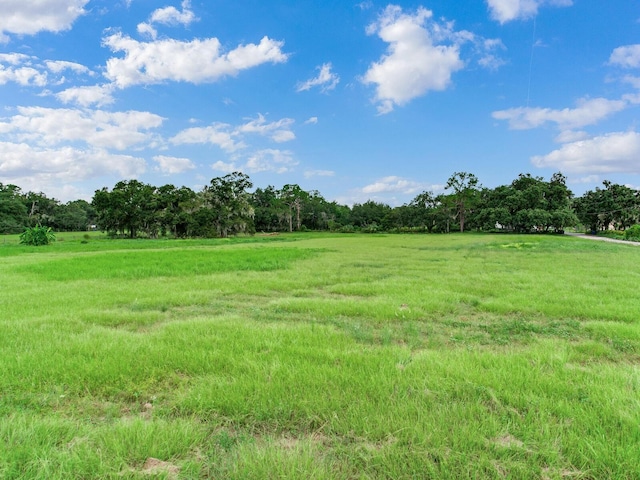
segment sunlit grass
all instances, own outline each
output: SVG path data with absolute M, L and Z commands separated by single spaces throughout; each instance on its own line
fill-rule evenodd
M 638 248 L 550 236 L 476 235 L 424 236 L 286 235 L 225 241 L 115 241 L 81 236 L 38 249 L 0 243 L 0 478 L 227 478 L 633 478 L 640 469 L 640 339 L 637 265 L 640 255 Z M 165 462 L 151 468 L 149 458 Z

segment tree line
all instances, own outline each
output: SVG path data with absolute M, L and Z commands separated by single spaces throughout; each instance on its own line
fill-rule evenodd
M 159 238 L 163 236 L 184 237 L 225 237 L 244 233 L 325 230 L 348 232 L 416 232 L 445 233 L 453 231 L 507 231 L 520 233 L 541 232 L 561 232 L 570 227 L 579 226 L 593 232 L 610 228 L 622 230 L 640 222 L 640 192 L 629 187 L 605 181 L 603 185 L 576 198 L 566 184 L 566 177 L 557 172 L 549 180 L 522 173 L 509 184 L 491 188 L 481 186 L 476 176 L 467 172 L 455 172 L 447 181 L 444 193 L 436 195 L 430 191 L 424 191 L 407 204 L 395 208 L 381 202 L 369 201 L 348 206 L 328 201 L 317 190 L 305 191 L 297 184 L 288 184 L 279 189 L 273 186 L 253 189 L 252 181 L 246 174 L 235 172 L 214 179 L 200 191 L 168 184 L 158 187 L 135 180 L 120 181 L 111 189 L 106 187 L 96 191 L 91 202 L 80 200 L 63 203 L 47 197 L 44 193 L 24 192 L 17 186 L 0 184 L 0 233 L 18 233 L 29 227 L 44 225 L 58 231 L 77 231 L 96 228 L 115 236 Z

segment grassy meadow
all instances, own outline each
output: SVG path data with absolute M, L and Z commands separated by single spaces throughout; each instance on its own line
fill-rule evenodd
M 475 235 L 355 235 L 299 234 L 216 240 L 106 240 L 99 235 L 59 234 L 57 243 L 46 247 L 24 247 L 13 237 L 0 237 L 0 478 L 5 479 L 387 479 L 634 479 L 640 477 L 640 248 L 559 236 Z

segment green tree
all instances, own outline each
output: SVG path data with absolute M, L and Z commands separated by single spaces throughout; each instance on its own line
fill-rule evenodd
M 287 216 L 289 228 L 289 232 L 293 231 L 293 221 L 295 217 L 295 230 L 300 230 L 301 224 L 301 212 L 305 204 L 309 197 L 309 195 L 306 191 L 302 190 L 300 186 L 296 184 L 287 184 L 281 189 L 279 197 L 282 202 L 288 209 L 286 214 Z
M 246 191 L 253 186 L 248 176 L 240 172 L 234 172 L 225 176 L 212 179 L 209 186 L 205 187 L 202 193 L 204 204 L 209 210 L 210 219 L 218 236 L 223 237 L 253 231 L 253 224 L 254 210 L 250 201 L 250 194 Z
M 10 184 L 6 185 L 0 184 L 0 234 L 19 233 L 28 225 L 28 210 L 22 199 L 22 193 L 20 187 Z
M 437 216 L 438 200 L 431 191 L 424 191 L 415 197 L 408 205 L 409 209 L 405 212 L 408 217 L 406 222 L 407 226 L 418 227 L 423 227 L 430 233 L 436 228 L 437 222 L 436 223 Z
M 54 226 L 57 231 L 86 231 L 96 220 L 96 216 L 94 207 L 84 200 L 76 200 L 59 205 L 55 212 L 55 219 Z
M 160 229 L 160 233 L 164 236 L 169 231 L 175 237 L 183 237 L 188 236 L 195 204 L 196 197 L 196 193 L 192 190 L 185 186 L 178 188 L 171 184 L 167 184 L 158 188 L 155 193 L 157 200 L 156 206 L 157 210 L 156 217 L 159 223 Z
M 334 220 L 335 218 L 332 214 L 332 207 L 316 189 L 311 191 L 307 192 L 305 201 L 303 207 L 303 211 L 302 226 L 308 229 L 315 230 L 325 230 L 329 228 L 329 222 Z
M 23 200 L 28 211 L 28 222 L 30 226 L 43 225 L 51 225 L 55 224 L 55 219 L 56 211 L 61 203 L 54 199 L 48 197 L 42 192 L 35 193 L 30 191 L 23 195 Z
M 254 209 L 254 220 L 255 230 L 265 232 L 276 231 L 281 230 L 280 221 L 283 216 L 281 213 L 283 211 L 277 191 L 274 186 L 269 185 L 266 189 L 257 188 L 250 198 L 252 206 Z
M 363 230 L 373 232 L 379 230 L 382 226 L 387 215 L 391 210 L 390 206 L 386 204 L 370 200 L 361 204 L 354 204 L 351 210 L 351 224 L 362 229 Z
M 453 199 L 456 210 L 460 228 L 460 232 L 464 232 L 466 218 L 474 206 L 474 202 L 477 197 L 478 189 L 478 180 L 475 175 L 467 172 L 455 172 L 446 182 L 445 190 L 453 190 Z
M 615 184 L 606 180 L 603 183 L 604 189 L 598 187 L 594 190 L 587 191 L 580 197 L 574 200 L 573 206 L 578 219 L 593 232 L 606 229 L 610 226 L 623 230 L 640 220 L 640 192 L 623 185 Z
M 574 225 L 577 220 L 570 207 L 572 194 L 566 185 L 566 178 L 561 174 L 556 172 L 548 183 L 542 177 L 534 177 L 529 174 L 521 174 L 509 185 L 500 186 L 494 189 L 483 189 L 479 195 L 477 220 L 480 227 L 485 230 L 491 230 L 498 228 L 524 233 L 533 231 L 546 232 L 552 229 L 557 232 L 561 232 L 568 226 Z
M 118 182 L 110 192 L 106 187 L 95 192 L 92 204 L 96 210 L 98 224 L 102 230 L 114 234 L 128 234 L 130 238 L 135 238 L 139 231 L 144 231 L 149 237 L 156 237 L 159 230 L 158 205 L 158 199 L 155 192 L 156 188 L 150 185 L 134 180 Z

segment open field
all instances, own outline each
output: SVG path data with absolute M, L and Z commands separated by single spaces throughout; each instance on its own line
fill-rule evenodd
M 54 246 L 32 248 L 17 245 L 16 237 L 0 239 L 0 479 L 176 478 L 291 479 L 530 478 L 565 479 L 638 478 L 640 470 L 640 248 L 554 236 L 474 235 L 286 235 L 225 240 L 146 241 L 104 240 L 98 235 L 60 234 Z

